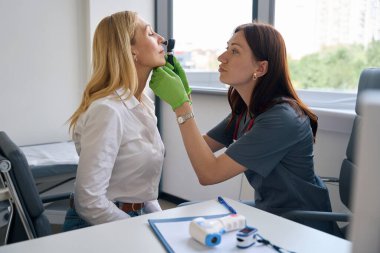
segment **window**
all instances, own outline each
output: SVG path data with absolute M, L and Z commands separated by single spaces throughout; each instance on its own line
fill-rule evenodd
M 341 0 L 337 1 L 325 0 L 280 0 L 275 2 L 275 26 L 282 34 L 286 43 L 292 80 L 296 88 L 329 91 L 356 91 L 359 75 L 363 68 L 380 66 L 380 14 L 380 0 Z
M 191 1 L 173 0 L 173 37 L 176 41 L 174 52 L 177 58 L 187 72 L 192 84 L 210 88 L 221 88 L 225 87 L 217 80 L 219 76 L 217 72 L 219 64 L 217 58 L 225 49 L 228 41 L 232 35 L 234 30 L 238 25 L 252 21 L 252 0 L 193 0 Z
M 175 53 L 185 67 L 189 81 L 194 91 L 198 90 L 225 93 L 225 86 L 220 83 L 216 66 L 218 66 L 217 56 L 224 50 L 226 43 L 232 34 L 234 28 L 238 25 L 252 20 L 252 13 L 257 13 L 258 20 L 268 23 L 273 23 L 283 36 L 287 47 L 288 57 L 292 81 L 302 99 L 311 107 L 332 110 L 343 110 L 353 114 L 355 105 L 358 79 L 362 70 L 367 67 L 380 67 L 380 0 L 307 0 L 198 0 L 188 1 L 178 0 L 173 0 L 173 35 L 176 41 Z

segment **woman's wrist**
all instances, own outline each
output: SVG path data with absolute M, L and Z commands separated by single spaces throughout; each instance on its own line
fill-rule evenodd
M 189 102 L 186 102 L 184 103 L 179 107 L 174 110 L 175 113 L 177 117 L 180 116 L 187 114 L 191 112 L 192 112 L 192 108 Z

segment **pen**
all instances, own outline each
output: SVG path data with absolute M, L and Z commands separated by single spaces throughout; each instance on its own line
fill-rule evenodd
M 231 213 L 236 214 L 237 214 L 236 210 L 232 207 L 220 196 L 218 198 L 218 202 L 227 208 Z

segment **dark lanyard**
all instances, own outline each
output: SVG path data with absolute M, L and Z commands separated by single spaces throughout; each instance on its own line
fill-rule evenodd
M 238 134 L 240 123 L 242 119 L 244 114 L 245 114 L 245 112 L 240 114 L 238 119 L 235 125 L 234 133 L 233 134 L 233 140 L 237 140 L 237 136 Z M 246 129 L 245 132 L 248 132 L 252 127 L 254 123 L 254 118 L 250 119 L 250 120 Z

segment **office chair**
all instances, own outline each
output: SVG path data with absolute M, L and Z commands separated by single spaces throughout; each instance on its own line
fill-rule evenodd
M 361 93 L 366 90 L 373 89 L 380 90 L 380 68 L 367 68 L 362 71 L 360 77 L 358 87 L 355 111 L 356 113 L 352 130 L 346 152 L 346 157 L 342 162 L 339 178 L 322 177 L 322 180 L 326 182 L 339 182 L 339 193 L 341 201 L 347 208 L 351 209 L 351 193 L 354 173 L 357 169 L 356 160 L 356 150 L 355 152 L 358 131 L 361 119 L 360 107 L 359 109 Z M 323 212 L 311 211 L 291 211 L 281 216 L 294 220 L 300 219 L 305 220 L 332 221 L 333 222 L 348 222 L 350 219 L 350 215 L 346 213 Z M 346 225 L 334 232 L 338 236 L 346 238 L 348 225 Z
M 51 226 L 47 218 L 44 213 L 44 207 L 43 203 L 47 203 L 69 198 L 69 193 L 65 193 L 48 197 L 43 199 L 39 195 L 36 184 L 31 172 L 27 161 L 24 155 L 18 146 L 10 139 L 6 133 L 0 131 L 0 180 L 3 185 L 3 189 L 1 189 L 0 194 L 1 200 L 9 199 L 9 211 L 8 218 L 9 222 L 7 227 L 4 242 L 6 244 L 17 242 L 49 235 L 52 233 Z

